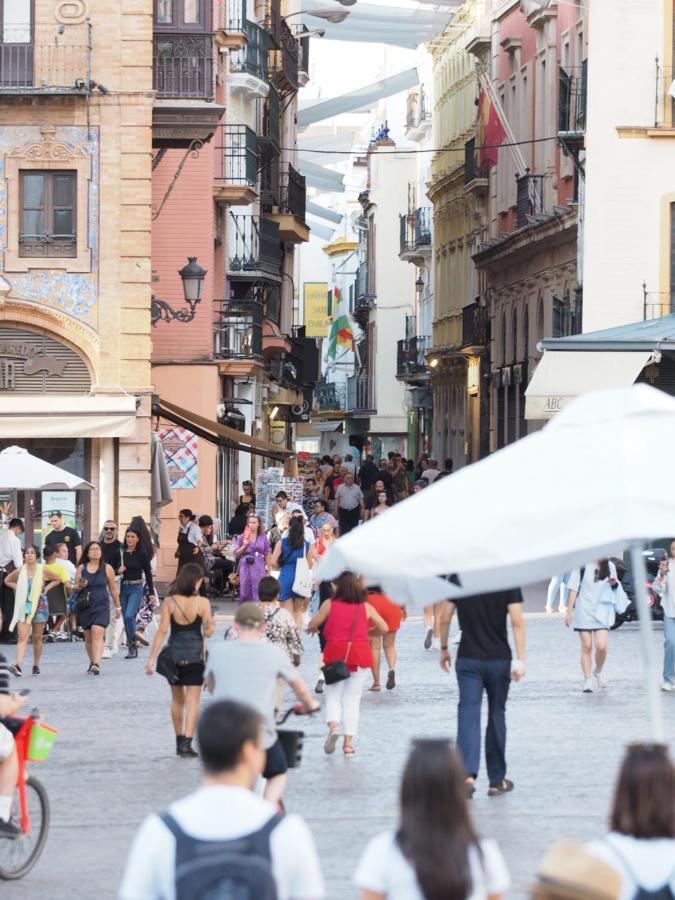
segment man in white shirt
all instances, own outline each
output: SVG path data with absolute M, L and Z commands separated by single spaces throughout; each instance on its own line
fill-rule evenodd
M 290 501 L 286 492 L 282 490 L 277 493 L 276 498 L 276 503 L 272 511 L 272 515 L 276 524 L 277 528 L 282 529 L 282 525 L 286 517 L 291 515 L 293 511 L 298 510 L 302 511 L 302 507 L 297 503 Z
M 658 575 L 654 583 L 655 590 L 661 594 L 664 617 L 664 658 L 662 690 L 669 692 L 675 691 L 675 540 L 670 545 L 671 557 L 660 564 Z
M 204 710 L 198 728 L 198 740 L 204 772 L 201 788 L 172 804 L 162 816 L 150 815 L 138 831 L 130 852 L 119 893 L 119 900 L 175 900 L 203 896 L 207 885 L 226 896 L 265 897 L 270 886 L 275 884 L 278 900 L 321 900 L 325 895 L 319 861 L 311 832 L 304 821 L 296 815 L 279 816 L 274 806 L 251 791 L 263 768 L 266 756 L 262 744 L 262 717 L 250 707 L 230 700 L 216 701 Z M 201 863 L 196 867 L 193 862 L 199 855 Z
M 13 614 L 15 592 L 10 588 L 5 588 L 4 580 L 13 570 L 22 566 L 23 562 L 23 556 L 19 535 L 25 530 L 20 518 L 12 518 L 6 530 L 0 530 L 0 642 L 5 643 L 16 642 L 16 637 L 8 630 Z
M 354 483 L 354 475 L 345 472 L 343 483 L 336 488 L 335 495 L 335 509 L 334 514 L 338 520 L 341 537 L 346 534 L 358 525 L 364 509 L 364 498 L 360 487 Z
M 423 472 L 421 477 L 429 482 L 429 484 L 434 482 L 440 473 L 437 460 L 429 458 L 427 466 Z

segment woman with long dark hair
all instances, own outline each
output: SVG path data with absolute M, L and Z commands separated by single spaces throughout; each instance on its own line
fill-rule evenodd
M 616 614 L 611 595 L 620 588 L 615 564 L 610 560 L 602 559 L 590 563 L 581 569 L 572 571 L 568 581 L 568 598 L 565 624 L 579 633 L 581 644 L 581 666 L 584 678 L 582 689 L 584 693 L 592 693 L 596 688 L 603 690 L 608 686 L 603 674 L 603 669 L 607 656 L 609 631 L 614 623 Z M 593 666 L 593 651 L 595 647 L 595 666 Z
M 589 852 L 607 862 L 622 878 L 621 898 L 632 898 L 639 895 L 663 898 L 675 896 L 675 767 L 664 744 L 635 744 L 628 747 L 618 777 L 610 820 L 610 834 L 588 845 Z
M 129 527 L 125 534 L 124 547 L 122 559 L 123 564 L 118 571 L 122 574 L 122 580 L 120 586 L 120 597 L 126 632 L 128 652 L 125 659 L 132 659 L 138 656 L 136 636 L 136 619 L 143 596 L 144 584 L 148 586 L 150 591 L 154 592 L 154 586 L 151 568 L 151 559 L 142 549 L 141 545 L 142 533 Z
M 480 838 L 471 820 L 466 797 L 464 768 L 458 754 L 447 740 L 417 740 L 413 744 L 402 779 L 400 799 L 401 813 L 399 830 L 384 832 L 370 842 L 360 861 L 353 879 L 361 891 L 361 900 L 498 900 L 509 887 L 510 880 L 502 855 L 496 842 Z
M 291 516 L 288 530 L 286 534 L 277 544 L 272 554 L 269 568 L 273 570 L 279 568 L 280 596 L 281 606 L 293 614 L 298 627 L 302 627 L 302 616 L 308 600 L 292 591 L 296 575 L 296 563 L 304 557 L 310 569 L 316 556 L 309 542 L 305 537 L 305 529 L 303 515 Z
M 104 634 L 110 620 L 109 593 L 113 600 L 116 618 L 120 618 L 121 610 L 118 586 L 116 582 L 114 569 L 105 563 L 101 544 L 93 540 L 84 548 L 75 577 L 76 598 L 75 599 L 78 627 L 83 629 L 89 664 L 87 674 L 99 675 L 104 646 Z
M 136 617 L 136 643 L 148 647 L 148 640 L 145 633 L 154 620 L 154 612 L 159 603 L 155 589 L 151 591 L 146 581 L 143 587 L 143 594 L 140 607 Z M 155 576 L 157 562 L 156 551 L 150 527 L 145 521 L 141 515 L 132 517 L 129 527 L 140 534 L 140 547 L 142 551 L 150 560 L 150 566 L 153 577 Z
M 190 508 L 180 509 L 179 518 L 180 526 L 177 537 L 177 547 L 175 556 L 178 561 L 178 572 L 183 565 L 193 562 L 200 564 L 204 569 L 204 559 L 201 549 L 203 542 L 203 536 L 196 522 L 196 516 Z
M 333 598 L 326 600 L 309 622 L 307 629 L 308 633 L 317 633 L 322 626 L 325 643 L 323 657 L 326 664 L 339 661 L 345 662 L 350 674 L 348 678 L 326 685 L 326 718 L 328 734 L 324 747 L 325 753 L 331 754 L 335 751 L 339 736 L 343 734 L 343 754 L 348 757 L 355 756 L 353 741 L 358 729 L 362 692 L 371 663 L 369 629 L 384 635 L 388 630 L 386 623 L 368 602 L 362 580 L 352 572 L 343 572 L 335 582 Z
M 169 633 L 168 648 L 176 667 L 177 681 L 170 682 L 172 697 L 171 714 L 176 737 L 176 752 L 179 756 L 188 758 L 198 756 L 191 746 L 199 714 L 199 704 L 204 678 L 205 657 L 203 641 L 215 632 L 209 601 L 198 593 L 205 575 L 198 564 L 186 563 L 180 570 L 174 583 L 174 594 L 165 598 L 162 608 L 160 622 L 151 647 L 145 669 L 146 675 L 154 675 L 154 663 Z

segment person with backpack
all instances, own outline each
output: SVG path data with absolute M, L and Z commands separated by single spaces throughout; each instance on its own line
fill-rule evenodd
M 250 707 L 230 700 L 216 701 L 204 710 L 198 726 L 198 740 L 203 769 L 202 784 L 196 791 L 170 805 L 166 813 L 149 815 L 138 831 L 129 854 L 118 896 L 122 900 L 202 900 L 208 897 L 236 897 L 240 900 L 323 900 L 325 893 L 319 860 L 312 835 L 306 823 L 299 816 L 278 814 L 275 806 L 254 793 L 252 789 L 265 764 L 262 716 Z
M 610 834 L 587 845 L 587 851 L 609 864 L 622 878 L 620 900 L 675 900 L 675 767 L 665 745 L 647 743 L 629 745 L 618 776 L 610 822 Z

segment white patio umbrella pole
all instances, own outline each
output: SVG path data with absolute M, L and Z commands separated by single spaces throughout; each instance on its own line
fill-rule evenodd
M 647 691 L 648 709 L 653 741 L 664 744 L 665 740 L 662 700 L 659 683 L 659 674 L 657 664 L 657 649 L 652 624 L 652 619 L 647 597 L 647 570 L 642 551 L 642 543 L 632 543 L 630 551 L 636 603 L 639 619 L 640 635 L 643 659 L 647 678 Z

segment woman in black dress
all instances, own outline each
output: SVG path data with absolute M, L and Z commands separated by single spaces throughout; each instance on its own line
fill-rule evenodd
M 113 568 L 105 562 L 100 542 L 92 541 L 85 547 L 75 576 L 76 600 L 78 627 L 84 629 L 85 645 L 90 662 L 87 674 L 100 675 L 100 665 L 104 647 L 104 634 L 110 620 L 109 595 L 113 598 L 116 619 L 121 616 L 121 610 L 119 592 Z
M 180 568 L 175 582 L 173 595 L 166 597 L 162 605 L 160 623 L 152 644 L 145 670 L 147 675 L 154 675 L 154 664 L 169 633 L 167 648 L 178 673 L 178 679 L 171 684 L 172 699 L 171 714 L 176 736 L 176 753 L 183 757 L 194 757 L 198 755 L 191 745 L 199 714 L 199 704 L 204 678 L 204 639 L 212 636 L 215 628 L 208 599 L 198 594 L 204 578 L 202 567 L 194 563 L 186 563 Z

